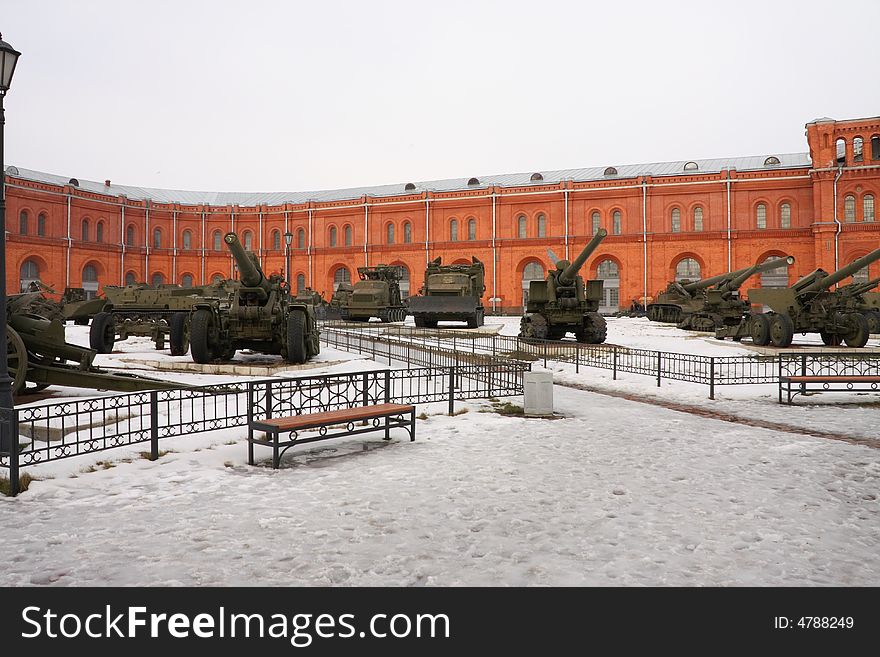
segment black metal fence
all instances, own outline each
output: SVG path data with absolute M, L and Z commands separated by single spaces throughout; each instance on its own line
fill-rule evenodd
M 183 389 L 133 393 L 15 408 L 12 419 L 19 438 L 10 453 L 0 454 L 0 468 L 7 468 L 15 495 L 20 468 L 120 447 L 149 443 L 151 458 L 157 458 L 162 439 L 248 425 L 248 419 L 263 419 L 268 412 L 275 416 L 327 411 L 387 401 L 412 404 L 446 402 L 451 414 L 456 400 L 509 396 L 523 394 L 523 374 L 531 368 L 528 363 L 496 360 L 486 363 L 404 369 L 386 369 L 333 375 L 273 378 Z

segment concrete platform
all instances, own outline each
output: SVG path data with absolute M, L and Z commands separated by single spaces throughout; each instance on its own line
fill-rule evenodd
M 328 367 L 345 361 L 328 361 L 312 362 L 296 365 L 276 359 L 259 360 L 243 362 L 235 361 L 220 363 L 199 364 L 191 361 L 175 360 L 155 360 L 135 358 L 119 358 L 119 362 L 130 363 L 144 369 L 162 371 L 220 375 L 263 376 L 269 376 L 282 372 L 296 372 Z

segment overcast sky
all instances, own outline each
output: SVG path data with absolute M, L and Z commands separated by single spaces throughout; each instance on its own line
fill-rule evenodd
M 880 21 L 879 0 L 819 2 L 557 2 L 553 1 L 333 2 L 237 1 L 0 0 L 0 32 L 22 55 L 6 102 L 5 163 L 85 179 L 141 186 L 216 191 L 298 191 L 591 166 L 807 151 L 803 124 L 822 115 L 840 119 L 880 115 L 877 32 Z

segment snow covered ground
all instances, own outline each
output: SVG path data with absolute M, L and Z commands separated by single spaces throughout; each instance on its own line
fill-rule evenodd
M 162 440 L 161 449 L 170 451 L 154 463 L 138 457 L 141 446 L 102 452 L 26 469 L 40 479 L 17 498 L 0 498 L 1 548 L 6 558 L 0 585 L 842 585 L 880 585 L 880 466 L 876 448 L 744 425 L 562 386 L 555 386 L 557 420 L 499 416 L 488 401 L 455 405 L 468 413 L 445 417 L 445 403 L 418 407 L 429 416 L 417 423 L 417 441 L 411 444 L 403 431 L 388 445 L 377 435 L 317 443 L 286 456 L 281 470 L 271 471 L 266 450 L 259 466 L 246 466 L 245 430 L 239 428 Z M 775 386 L 720 387 L 717 401 L 708 401 L 706 386 L 667 381 L 658 390 L 652 378 L 625 373 L 612 382 L 610 372 L 550 363 L 558 381 L 622 392 L 636 399 L 651 396 L 806 428 L 835 426 L 855 436 L 878 437 L 878 408 L 826 394 L 792 409 L 775 404 Z M 638 320 L 612 320 L 609 341 L 654 349 L 673 337 L 641 334 Z M 322 347 L 328 370 L 341 371 L 377 367 L 373 362 Z M 148 345 L 131 340 L 118 346 L 129 356 L 141 351 L 157 358 Z M 743 349 L 710 341 L 707 348 Z M 119 355 L 100 357 L 106 367 Z

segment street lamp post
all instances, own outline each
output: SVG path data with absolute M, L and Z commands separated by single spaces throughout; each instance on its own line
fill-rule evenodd
M 11 453 L 13 448 L 17 449 L 17 435 L 13 435 L 14 402 L 12 396 L 12 382 L 8 370 L 8 355 L 6 322 L 7 318 L 6 295 L 6 262 L 5 171 L 3 159 L 4 144 L 3 137 L 5 118 L 3 103 L 6 93 L 9 89 L 18 58 L 21 54 L 4 41 L 0 33 L 0 317 L 3 321 L 0 325 L 0 452 Z M 10 482 L 13 494 L 17 492 L 18 482 L 17 468 L 10 467 Z
M 293 281 L 290 270 L 291 266 L 290 249 L 293 237 L 291 232 L 288 231 L 284 233 L 286 261 L 285 268 L 285 276 L 288 282 L 290 296 L 294 296 Z

